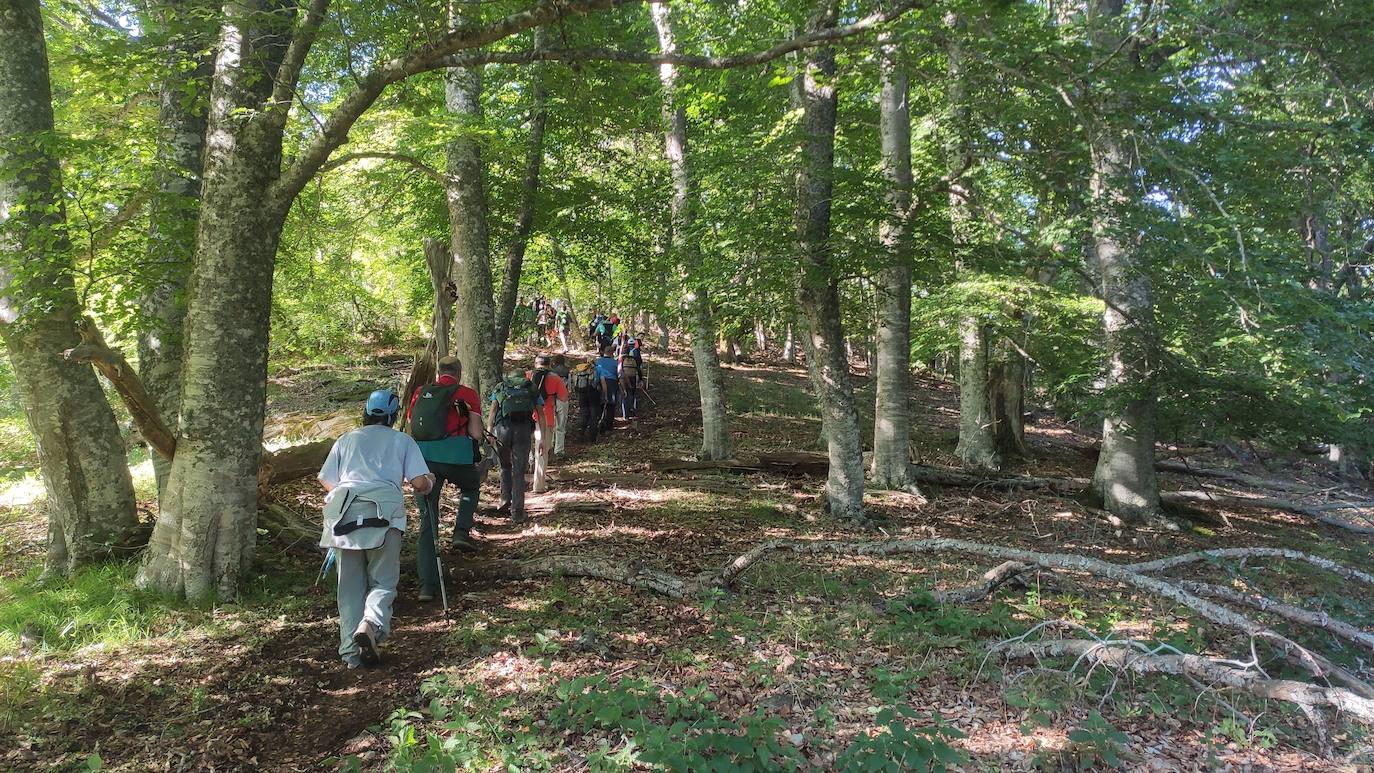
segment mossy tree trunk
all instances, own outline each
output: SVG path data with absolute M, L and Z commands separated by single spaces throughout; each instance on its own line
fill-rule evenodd
M 47 499 L 48 529 L 47 571 L 61 574 L 128 544 L 138 528 L 126 450 L 113 414 L 90 364 L 67 363 L 61 353 L 80 344 L 75 323 L 82 313 L 74 285 L 59 163 L 55 155 L 52 95 L 40 7 L 36 0 L 0 0 L 0 332 L 14 369 L 20 400 L 36 442 Z

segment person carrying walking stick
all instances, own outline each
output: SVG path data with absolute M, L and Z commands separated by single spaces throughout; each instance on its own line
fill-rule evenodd
M 471 387 L 460 384 L 462 365 L 456 357 L 447 356 L 438 360 L 436 381 L 418 389 L 412 399 L 409 413 L 411 430 L 436 481 L 430 492 L 417 500 L 422 519 L 417 548 L 417 571 L 420 581 L 419 601 L 430 601 L 442 592 L 437 560 L 437 547 L 444 483 L 451 483 L 459 489 L 460 495 L 451 547 L 463 550 L 479 550 L 470 533 L 480 494 L 481 475 L 477 466 L 483 429 L 478 395 Z

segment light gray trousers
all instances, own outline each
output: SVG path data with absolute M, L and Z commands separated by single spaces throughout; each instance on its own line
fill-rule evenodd
M 393 603 L 396 598 L 400 572 L 400 556 L 403 533 L 395 528 L 388 529 L 382 545 L 374 549 L 362 550 L 337 549 L 338 587 L 337 600 L 340 623 L 340 640 L 339 653 L 345 662 L 358 664 L 361 650 L 352 640 L 359 624 L 365 619 L 375 628 L 379 642 L 389 634 Z

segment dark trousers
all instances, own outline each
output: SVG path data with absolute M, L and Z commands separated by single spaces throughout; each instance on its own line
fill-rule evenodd
M 445 483 L 452 483 L 460 490 L 460 501 L 457 509 L 454 538 L 468 536 L 478 504 L 481 478 L 474 464 L 459 465 L 427 461 L 429 470 L 437 477 L 428 495 L 415 497 L 421 518 L 417 549 L 417 572 L 423 590 L 436 591 L 439 585 L 435 556 L 435 550 L 441 518 L 441 494 Z
M 629 375 L 625 377 L 625 392 L 621 402 L 621 407 L 622 417 L 629 418 L 636 416 L 637 412 L 637 395 L 639 387 L 639 377 L 636 375 Z
M 619 386 L 618 382 L 607 380 L 607 387 L 602 408 L 601 426 L 603 430 L 608 430 L 612 428 L 619 403 Z
M 599 424 L 601 417 L 601 398 L 599 390 L 593 386 L 578 390 L 579 420 L 578 426 L 585 441 L 595 442 L 599 432 Z
M 501 502 L 510 504 L 512 518 L 518 518 L 524 516 L 525 478 L 532 444 L 533 426 L 532 420 L 522 419 L 502 419 L 496 423 L 494 433 L 497 439 L 501 469 Z

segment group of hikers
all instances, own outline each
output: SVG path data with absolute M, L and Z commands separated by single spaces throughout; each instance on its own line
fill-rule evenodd
M 481 549 L 471 534 L 485 472 L 499 463 L 501 486 L 497 515 L 506 515 L 517 528 L 528 522 L 525 506 L 526 471 L 533 465 L 533 493 L 546 491 L 549 460 L 566 457 L 565 439 L 571 396 L 575 394 L 580 408 L 580 434 L 587 443 L 613 427 L 617 414 L 626 422 L 637 415 L 639 393 L 647 387 L 641 341 L 624 333 L 614 316 L 597 315 L 588 335 L 598 350 L 595 358 L 570 369 L 564 354 L 535 356 L 532 370 L 513 369 L 490 391 L 484 416 L 479 393 L 462 382 L 462 362 L 451 355 L 437 360 L 435 381 L 416 389 L 405 407 L 410 434 L 393 429 L 403 410 L 401 399 L 390 389 L 375 390 L 364 405 L 363 426 L 336 440 L 317 477 L 327 492 L 320 546 L 329 550 L 323 574 L 332 559 L 337 567 L 341 657 L 349 668 L 380 663 L 379 644 L 387 637 L 400 574 L 400 548 L 407 521 L 402 487 L 408 482 L 421 516 L 416 555 L 420 602 L 428 602 L 444 594 L 438 544 L 443 485 L 450 483 L 460 492 L 450 548 L 469 552 Z
M 532 345 L 551 348 L 556 340 L 561 346 L 561 350 L 565 355 L 569 350 L 569 343 L 572 332 L 572 312 L 563 301 L 546 299 L 541 295 L 537 295 L 527 304 L 521 302 L 520 307 L 523 318 L 518 322 L 528 330 L 527 342 Z

